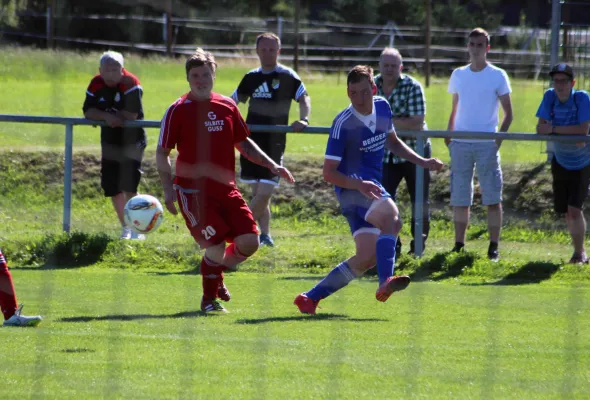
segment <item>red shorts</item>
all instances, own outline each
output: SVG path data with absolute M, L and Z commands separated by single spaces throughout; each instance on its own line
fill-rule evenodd
M 231 191 L 225 198 L 219 199 L 206 196 L 199 192 L 191 193 L 186 193 L 176 190 L 179 207 L 184 218 L 189 231 L 201 248 L 206 248 L 226 241 L 231 242 L 237 237 L 244 234 L 258 234 L 257 225 L 249 208 L 238 190 Z

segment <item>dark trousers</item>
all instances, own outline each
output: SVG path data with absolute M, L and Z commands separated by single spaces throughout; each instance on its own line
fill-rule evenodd
M 399 164 L 384 163 L 383 168 L 383 172 L 382 183 L 384 187 L 392 196 L 394 201 L 397 203 L 397 191 L 402 179 L 405 179 L 412 205 L 411 233 L 415 240 L 415 199 L 416 177 L 416 165 L 407 161 Z M 423 204 L 423 248 L 425 248 L 425 242 L 428 236 L 430 228 L 430 211 L 429 190 L 431 178 L 429 169 L 424 169 Z M 432 152 L 430 143 L 424 147 L 424 158 L 430 158 Z M 414 248 L 414 240 L 411 241 L 410 250 L 413 254 Z M 401 243 L 398 237 L 398 243 Z

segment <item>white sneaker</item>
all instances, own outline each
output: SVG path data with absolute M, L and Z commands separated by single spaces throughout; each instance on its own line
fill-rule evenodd
M 39 325 L 43 318 L 40 316 L 27 316 L 21 315 L 23 305 L 21 304 L 13 316 L 8 319 L 4 321 L 3 326 L 27 327 L 33 327 Z
M 129 228 L 125 227 L 122 230 L 122 232 L 120 238 L 123 239 L 131 239 L 132 233 L 132 232 Z
M 132 231 L 131 234 L 130 239 L 135 240 L 145 240 L 146 238 L 147 237 L 143 234 L 142 234 Z

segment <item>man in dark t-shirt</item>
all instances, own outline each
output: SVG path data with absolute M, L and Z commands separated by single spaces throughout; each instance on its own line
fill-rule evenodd
M 103 54 L 100 60 L 99 74 L 93 77 L 88 87 L 83 107 L 84 116 L 88 119 L 106 121 L 108 126 L 101 126 L 101 186 L 106 197 L 110 197 L 122 227 L 121 239 L 144 239 L 144 236 L 132 232 L 126 226 L 123 218 L 126 201 L 137 194 L 137 189 L 141 175 L 141 164 L 146 144 L 146 136 L 143 128 L 127 128 L 121 127 L 126 120 L 140 120 L 144 118 L 142 106 L 142 98 L 143 90 L 137 77 L 125 70 L 123 56 L 119 53 L 110 51 Z
M 289 121 L 289 111 L 293 100 L 299 103 L 299 113 L 300 119 L 291 125 L 294 131 L 298 132 L 308 126 L 311 107 L 310 98 L 303 83 L 297 73 L 291 69 L 278 63 L 278 56 L 280 52 L 280 38 L 273 33 L 268 32 L 258 36 L 256 42 L 256 50 L 261 66 L 248 72 L 244 77 L 231 97 L 237 102 L 249 102 L 246 123 L 256 125 L 287 125 Z M 260 229 L 260 241 L 262 245 L 273 246 L 274 242 L 270 235 L 270 200 L 275 187 L 279 185 L 279 178 L 267 169 L 252 163 L 241 155 L 240 160 L 241 171 L 240 180 L 251 185 L 253 194 L 250 207 Z M 269 133 L 252 131 L 250 138 L 268 155 L 281 166 L 286 145 L 286 133 Z

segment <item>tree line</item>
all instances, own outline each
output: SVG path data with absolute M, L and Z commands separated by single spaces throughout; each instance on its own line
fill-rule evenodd
M 96 14 L 135 15 L 161 17 L 171 3 L 173 18 L 207 18 L 213 28 L 219 19 L 237 17 L 270 18 L 281 17 L 290 21 L 294 18 L 296 1 L 290 0 L 102 0 L 1 0 L 0 5 L 0 22 L 3 30 L 45 34 L 45 19 L 31 13 L 44 13 L 50 5 L 56 17 L 55 35 L 93 39 L 156 43 L 162 43 L 162 29 L 161 24 L 129 20 L 93 20 L 69 18 L 63 16 Z M 547 25 L 549 21 L 550 2 L 546 0 L 432 0 L 432 26 L 456 28 L 470 28 L 481 25 L 490 31 L 503 24 L 521 23 L 523 19 L 532 26 Z M 427 0 L 300 0 L 301 19 L 331 22 L 384 25 L 391 21 L 401 26 L 425 26 Z M 178 43 L 209 42 L 203 30 L 178 29 L 174 32 Z M 216 43 L 240 43 L 239 25 L 235 32 L 211 31 Z M 248 22 L 242 22 L 243 26 L 247 27 Z

